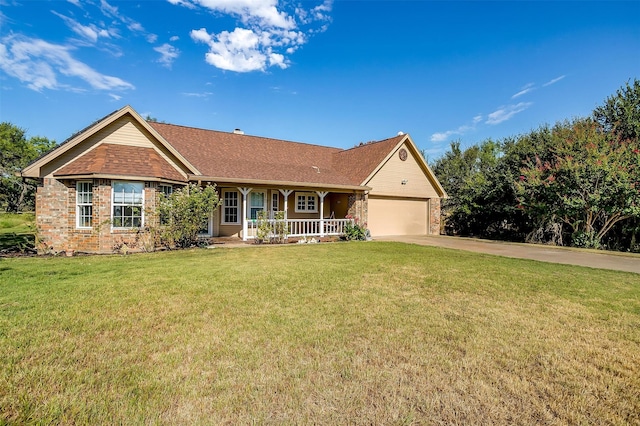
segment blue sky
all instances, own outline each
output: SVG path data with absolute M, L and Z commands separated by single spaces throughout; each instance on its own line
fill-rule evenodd
M 380 140 L 406 131 L 431 160 L 443 154 L 452 140 L 461 140 L 464 146 L 490 138 L 497 139 L 524 133 L 543 124 L 587 115 L 628 80 L 640 77 L 640 1 L 490 1 L 430 1 L 124 0 L 0 0 L 0 118 L 26 129 L 29 136 L 45 136 L 59 142 L 101 117 L 128 104 L 141 113 L 170 123 L 227 131 L 240 128 L 248 134 L 347 148 L 364 141 Z

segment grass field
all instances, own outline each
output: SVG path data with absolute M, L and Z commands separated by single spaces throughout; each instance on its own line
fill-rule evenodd
M 640 275 L 550 264 L 396 243 L 370 242 L 201 250 L 120 256 L 0 259 L 0 423 L 17 424 L 613 424 L 640 424 Z

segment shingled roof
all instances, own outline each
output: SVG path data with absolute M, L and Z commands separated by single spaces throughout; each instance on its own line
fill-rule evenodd
M 120 175 L 158 178 L 181 182 L 186 182 L 185 178 L 153 149 L 149 148 L 110 144 L 102 144 L 87 152 L 62 168 L 55 172 L 56 176 Z
M 145 121 L 132 107 L 126 106 L 97 121 L 24 169 L 23 177 L 42 177 L 46 165 L 66 152 L 70 152 L 90 137 L 128 115 L 149 131 L 167 151 L 169 157 L 177 161 L 175 165 L 168 162 L 158 149 L 115 143 L 105 142 L 79 156 L 55 172 L 54 176 L 134 176 L 183 182 L 200 180 L 205 181 L 271 185 L 276 184 L 305 187 L 317 187 L 365 190 L 372 175 L 403 141 L 412 141 L 407 135 L 402 134 L 382 141 L 362 143 L 350 149 L 344 149 L 248 135 L 232 132 L 224 132 L 163 123 Z M 444 193 L 436 179 L 435 185 Z
M 354 182 L 358 182 L 358 184 L 363 184 L 365 180 L 384 159 L 391 151 L 406 136 L 402 135 L 376 142 L 369 142 L 347 150 L 342 150 L 333 154 L 333 161 L 334 167 L 344 173 Z
M 240 134 L 187 127 L 163 123 L 152 122 L 148 123 L 170 144 L 201 172 L 203 177 L 211 179 L 239 179 L 280 182 L 297 182 L 307 184 L 355 186 L 361 186 L 364 180 L 400 140 L 402 136 L 375 143 L 368 143 L 349 150 Z

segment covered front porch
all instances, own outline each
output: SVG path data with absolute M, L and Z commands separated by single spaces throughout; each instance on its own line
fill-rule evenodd
M 362 218 L 363 203 L 366 203 L 364 191 L 356 191 L 350 188 L 340 188 L 314 189 L 308 188 L 286 189 L 263 186 L 249 187 L 233 187 L 220 185 L 219 190 L 222 203 L 211 219 L 209 235 L 213 237 L 227 237 L 235 236 L 244 241 L 264 238 L 272 230 L 278 230 L 278 234 L 290 238 L 332 237 L 344 235 L 346 226 L 354 222 L 354 218 Z
M 258 237 L 258 232 L 261 225 L 264 226 L 264 222 L 268 225 L 268 229 L 277 229 L 280 223 L 285 231 L 286 238 L 293 237 L 300 238 L 334 236 L 342 236 L 345 232 L 345 227 L 347 223 L 354 223 L 354 219 L 342 219 L 322 218 L 320 219 L 285 219 L 247 220 L 247 229 L 245 233 L 243 230 L 243 240 L 254 239 Z
M 283 198 L 283 209 L 279 211 L 274 209 L 275 205 L 275 198 L 272 191 L 272 208 L 269 212 L 268 219 L 259 219 L 252 194 L 264 194 L 264 191 L 255 191 L 251 188 L 238 188 L 243 197 L 242 204 L 242 214 L 243 222 L 242 237 L 243 241 L 257 238 L 260 226 L 266 225 L 271 229 L 277 229 L 279 224 L 284 233 L 284 238 L 293 237 L 310 237 L 339 236 L 344 234 L 344 228 L 347 223 L 352 223 L 354 219 L 341 218 L 335 219 L 335 209 L 325 207 L 325 201 L 330 192 L 317 190 L 313 191 L 295 191 L 291 189 L 278 189 L 278 199 Z M 294 212 L 310 215 L 317 213 L 317 218 L 289 218 L 289 199 L 293 195 Z

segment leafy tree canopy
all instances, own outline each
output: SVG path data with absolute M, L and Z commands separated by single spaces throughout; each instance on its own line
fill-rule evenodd
M 627 82 L 625 86 L 617 90 L 616 94 L 608 97 L 603 105 L 595 109 L 593 114 L 594 118 L 601 126 L 607 132 L 615 133 L 620 139 L 627 140 L 638 140 L 640 137 L 640 80 L 635 79 L 632 83 Z
M 27 208 L 34 208 L 35 183 L 22 179 L 19 175 L 21 170 L 33 161 L 56 146 L 55 142 L 43 137 L 36 136 L 27 139 L 25 130 L 7 122 L 1 122 L 0 127 L 0 206 L 10 212 L 17 212 Z
M 615 133 L 603 133 L 599 124 L 591 119 L 579 119 L 556 125 L 551 132 L 552 145 L 545 154 L 547 159 L 537 154 L 526 162 L 516 185 L 520 196 L 521 206 L 536 218 L 538 223 L 545 224 L 561 221 L 571 229 L 571 240 L 574 245 L 597 248 L 603 238 L 618 221 L 640 216 L 640 145 L 637 140 L 622 139 Z
M 619 249 L 640 251 L 640 175 L 640 81 L 635 80 L 626 84 L 594 111 L 591 118 L 582 118 L 558 123 L 554 126 L 543 126 L 526 134 L 495 141 L 490 140 L 462 149 L 459 141 L 452 143 L 450 150 L 433 164 L 433 169 L 450 197 L 443 204 L 447 232 L 456 234 L 562 244 L 568 242 L 576 246 L 599 247 L 604 242 Z

